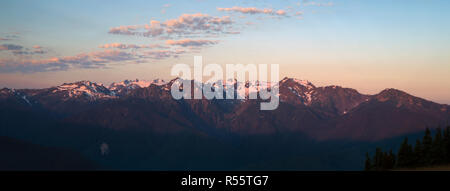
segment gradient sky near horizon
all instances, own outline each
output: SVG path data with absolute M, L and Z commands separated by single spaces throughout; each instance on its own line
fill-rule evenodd
M 202 55 L 204 64 L 280 64 L 280 78 L 286 76 L 309 80 L 317 86 L 334 85 L 355 88 L 361 93 L 374 94 L 386 88 L 396 88 L 417 96 L 437 102 L 450 104 L 450 1 L 444 0 L 295 0 L 268 1 L 206 0 L 165 1 L 130 0 L 126 1 L 112 0 L 1 0 L 0 5 L 0 87 L 19 88 L 42 88 L 80 80 L 89 80 L 106 84 L 135 78 L 149 80 L 157 78 L 171 79 L 170 70 L 174 64 L 181 63 L 193 65 L 193 55 Z

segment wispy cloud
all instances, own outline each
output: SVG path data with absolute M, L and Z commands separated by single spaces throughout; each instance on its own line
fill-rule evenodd
M 334 3 L 332 2 L 320 2 L 312 1 L 304 0 L 303 2 L 303 6 L 312 6 L 325 7 L 334 6 Z
M 284 16 L 286 15 L 286 11 L 284 10 L 275 10 L 268 8 L 261 9 L 254 7 L 243 7 L 233 6 L 235 7 L 227 8 L 217 8 L 218 11 L 231 12 L 236 12 L 246 14 L 262 14 L 275 15 Z
M 20 38 L 19 34 L 21 33 L 14 32 L 14 33 L 7 34 L 6 36 L 2 37 L 0 37 L 0 41 L 9 41 L 18 39 Z
M 147 58 L 159 60 L 169 58 L 176 58 L 183 54 L 187 53 L 186 50 L 180 49 L 176 49 L 174 50 L 158 50 L 143 52 L 142 56 L 143 58 Z
M 100 45 L 99 48 L 112 49 L 110 48 L 125 49 L 167 49 L 170 47 L 158 44 L 143 45 L 129 44 L 115 43 L 111 43 L 109 44 Z
M 140 48 L 142 47 L 137 45 L 131 44 L 127 44 L 115 43 L 111 43 L 109 44 L 105 44 L 98 47 L 101 48 L 110 48 L 127 49 L 135 49 Z
M 55 57 L 42 59 L 37 59 L 14 57 L 6 59 L 0 59 L 0 73 L 14 73 L 18 72 L 25 73 L 56 71 L 61 71 L 70 69 L 83 68 L 93 69 L 102 68 L 108 68 L 110 64 L 114 64 L 118 63 L 122 64 L 141 63 L 149 59 L 158 60 L 170 58 L 178 58 L 180 55 L 188 53 L 188 49 L 175 48 L 170 50 L 168 46 L 165 46 L 156 44 L 148 45 L 130 45 L 116 43 L 108 44 L 100 46 L 107 50 L 84 53 L 81 53 L 74 56 Z M 199 44 L 191 43 L 186 44 L 180 43 L 176 43 L 182 47 L 199 46 L 202 44 L 207 42 L 196 42 Z M 144 50 L 139 52 L 129 51 L 130 47 L 148 48 L 148 51 Z M 36 46 L 34 51 L 43 51 L 41 47 Z M 25 51 L 20 54 L 31 54 L 33 53 Z M 214 42 L 208 41 L 209 45 Z
M 11 44 L 3 44 L 1 45 L 0 46 L 0 51 L 3 50 L 19 50 L 23 49 L 23 46 L 19 45 Z
M 15 50 L 11 52 L 15 55 L 31 55 L 42 54 L 46 54 L 47 52 L 47 51 L 40 49 L 30 50 L 26 49 L 28 50 Z
M 122 61 L 134 61 L 139 58 L 131 53 L 121 51 L 113 50 L 107 50 L 101 51 L 87 53 L 83 53 L 73 56 L 60 57 L 56 57 L 45 59 L 0 59 L 0 72 L 6 73 L 19 72 L 28 73 L 37 72 L 56 71 L 65 70 L 73 68 L 105 68 L 108 63 L 112 63 Z
M 169 4 L 165 4 L 161 7 L 163 7 L 161 10 L 161 14 L 165 14 L 167 10 L 167 8 L 171 7 L 173 5 Z
M 69 67 L 69 65 L 64 63 L 58 62 L 57 61 L 57 60 L 48 59 L 42 60 L 24 60 L 4 59 L 0 59 L 0 73 L 13 73 L 17 72 L 28 73 L 40 72 L 49 71 L 54 71 L 67 70 Z
M 304 14 L 303 11 L 297 11 L 295 14 L 295 16 L 302 16 Z
M 20 45 L 12 44 L 3 44 L 1 45 L 0 46 L 0 51 L 8 51 L 15 55 L 29 55 L 40 54 L 44 54 L 48 52 L 45 50 L 40 46 L 34 46 L 31 48 L 26 48 Z
M 167 39 L 166 44 L 171 45 L 176 45 L 184 47 L 197 47 L 211 45 L 217 44 L 219 42 L 216 40 L 199 40 L 187 39 L 184 39 L 180 40 L 168 40 Z

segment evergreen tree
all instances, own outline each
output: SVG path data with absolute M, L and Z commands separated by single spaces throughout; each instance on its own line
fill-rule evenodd
M 440 128 L 438 128 L 437 127 L 435 136 L 431 149 L 431 163 L 432 165 L 443 164 L 445 161 L 444 145 L 443 143 L 442 132 Z
M 433 142 L 430 129 L 428 128 L 426 128 L 425 134 L 423 138 L 422 143 L 423 151 L 422 149 L 423 158 L 422 165 L 429 165 L 431 164 L 433 160 L 432 159 L 432 144 Z
M 408 160 L 407 161 L 407 166 L 413 166 L 414 164 L 414 153 L 413 146 L 410 144 L 408 144 L 407 153 L 408 153 L 407 156 Z
M 424 162 L 423 157 L 423 147 L 419 139 L 417 139 L 416 142 L 414 149 L 414 160 L 412 166 L 422 166 Z
M 365 167 L 365 171 L 369 171 L 372 170 L 372 165 L 370 157 L 368 153 L 369 152 L 366 152 L 366 156 Z
M 382 170 L 383 162 L 383 153 L 381 149 L 377 147 L 376 150 L 374 158 L 374 170 Z
M 389 152 L 390 153 L 385 153 L 385 163 L 383 169 L 386 170 L 393 169 L 396 161 L 396 158 L 391 149 Z
M 381 163 L 379 169 L 380 170 L 385 170 L 387 169 L 389 164 L 388 163 L 388 159 L 389 161 L 388 157 L 387 153 L 386 153 L 382 151 L 381 154 Z
M 406 136 L 404 140 L 402 143 L 398 152 L 398 154 L 396 166 L 399 167 L 407 167 L 411 165 L 413 160 L 412 146 L 409 144 L 408 143 L 408 139 Z
M 443 138 L 442 142 L 443 146 L 444 163 L 450 163 L 450 126 L 447 126 L 447 129 L 446 127 L 443 134 Z
M 439 128 L 436 129 L 436 133 L 434 137 L 432 137 L 430 129 L 427 128 L 422 139 L 423 140 L 417 139 L 414 146 L 408 143 L 408 139 L 406 136 L 401 144 L 397 156 L 391 150 L 388 152 L 383 152 L 381 148 L 378 147 L 372 160 L 367 152 L 366 155 L 365 170 L 387 170 L 395 168 L 401 168 L 420 167 L 433 165 L 448 164 L 450 163 L 450 126 L 447 126 L 443 131 Z

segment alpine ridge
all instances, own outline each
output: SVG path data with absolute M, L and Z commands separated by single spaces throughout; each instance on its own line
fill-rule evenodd
M 380 140 L 408 133 L 418 132 L 428 127 L 444 124 L 450 119 L 450 110 L 448 105 L 439 104 L 416 97 L 395 89 L 387 89 L 375 95 L 364 95 L 353 89 L 336 86 L 317 87 L 308 81 L 285 77 L 279 83 L 280 107 L 273 111 L 260 111 L 257 106 L 261 100 L 248 100 L 248 94 L 259 90 L 257 84 L 264 86 L 265 82 L 258 82 L 254 83 L 246 82 L 244 86 L 239 86 L 237 80 L 227 80 L 224 84 L 225 89 L 230 83 L 236 88 L 235 93 L 245 96 L 245 100 L 219 100 L 215 99 L 211 100 L 204 99 L 196 100 L 175 100 L 171 97 L 170 88 L 175 79 L 168 82 L 159 79 L 151 81 L 135 80 L 127 80 L 107 86 L 89 81 L 82 81 L 71 83 L 67 83 L 54 87 L 42 89 L 11 89 L 5 88 L 0 91 L 0 104 L 6 106 L 34 112 L 45 113 L 60 120 L 83 124 L 98 125 L 106 128 L 117 129 L 134 128 L 160 132 L 170 132 L 193 131 L 208 134 L 219 134 L 228 133 L 241 135 L 262 134 L 274 134 L 286 132 L 299 132 L 318 140 L 348 139 L 357 140 Z M 192 88 L 198 88 L 199 82 L 194 82 Z

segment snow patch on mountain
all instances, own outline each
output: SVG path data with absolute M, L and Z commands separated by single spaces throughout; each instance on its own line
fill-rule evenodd
M 12 90 L 8 88 L 4 88 L 0 90 L 0 94 L 5 94 L 5 95 L 13 93 L 12 92 Z
M 86 96 L 93 100 L 95 100 L 99 98 L 109 98 L 114 97 L 114 94 L 112 93 L 105 87 L 101 84 L 94 83 L 89 81 L 78 81 L 80 82 L 70 83 L 65 83 L 61 85 L 56 87 L 52 92 L 53 93 L 67 92 L 67 96 L 70 98 L 75 97 Z
M 32 106 L 32 105 L 25 95 L 22 95 L 21 97 L 28 105 Z
M 316 87 L 310 82 L 306 80 L 302 80 L 294 78 L 293 77 L 293 81 L 296 82 L 296 83 L 301 85 L 309 89 L 312 89 Z
M 303 104 L 308 105 L 310 105 L 312 101 L 312 94 L 314 90 L 312 88 L 305 91 L 298 87 L 299 86 L 296 86 L 292 87 L 288 87 L 289 90 L 303 101 Z
M 157 79 L 150 81 L 135 79 L 137 80 L 124 80 L 123 82 L 113 83 L 109 86 L 109 89 L 113 91 L 120 90 L 118 89 L 125 88 L 131 89 L 140 88 L 144 88 L 148 87 L 153 84 L 154 85 L 161 86 L 166 84 L 168 83 L 161 79 Z
M 162 79 L 156 79 L 152 81 L 151 84 L 158 85 L 156 86 L 161 86 L 167 84 L 167 82 Z

